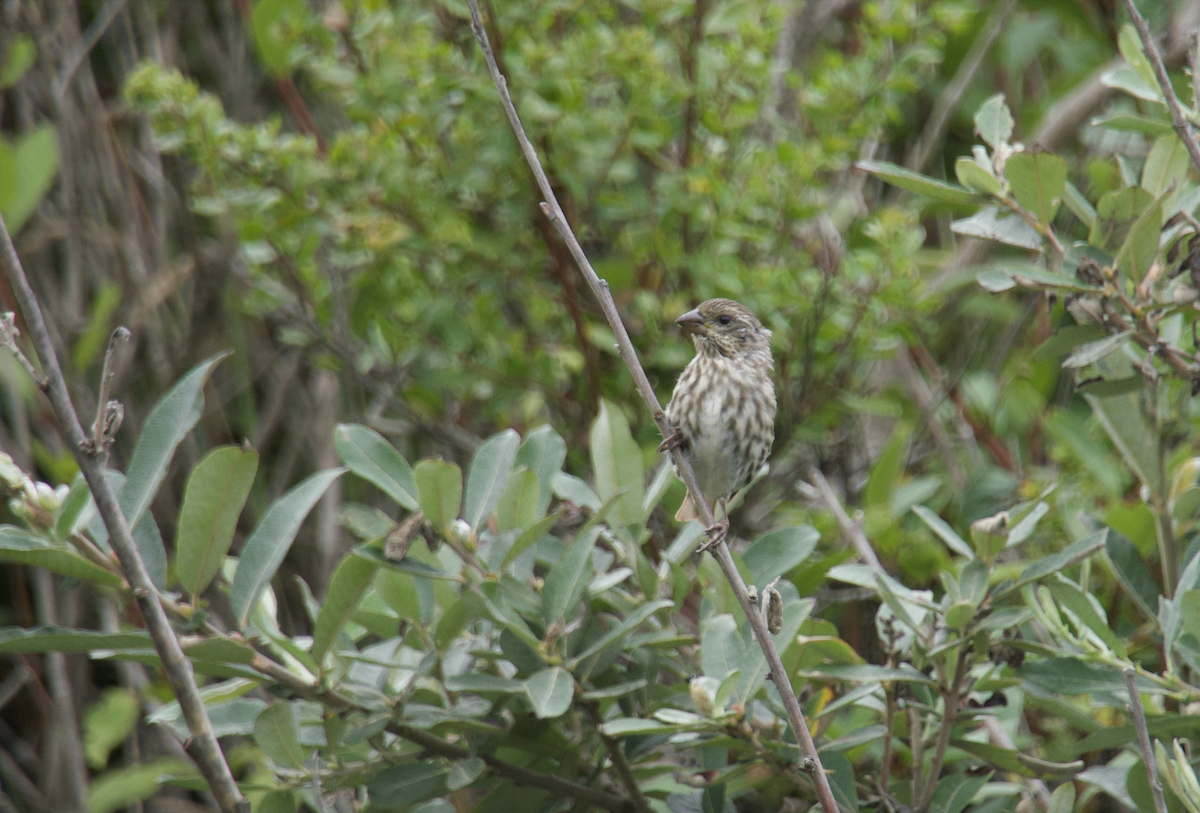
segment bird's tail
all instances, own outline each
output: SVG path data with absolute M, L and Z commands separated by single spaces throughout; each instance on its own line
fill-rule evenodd
M 690 493 L 685 496 L 686 497 L 674 518 L 678 522 L 686 522 L 700 519 L 697 509 Z M 709 500 L 710 510 L 715 510 L 716 500 Z

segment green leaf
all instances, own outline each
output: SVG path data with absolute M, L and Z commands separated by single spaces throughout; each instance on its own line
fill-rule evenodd
M 540 491 L 537 513 L 543 516 L 548 509 L 553 493 L 553 478 L 560 472 L 566 456 L 566 444 L 548 423 L 529 432 L 520 446 L 514 464 L 527 466 L 537 477 Z
M 1129 698 L 1122 671 L 1118 668 L 1084 661 L 1073 657 L 1059 657 L 1045 660 L 1028 660 L 1016 670 L 1020 677 L 1042 690 L 1066 696 L 1107 694 L 1116 697 Z M 1167 690 L 1145 678 L 1139 676 L 1137 685 L 1140 692 L 1161 693 Z M 1097 698 L 1093 698 L 1093 703 L 1097 703 Z
M 731 671 L 743 669 L 748 657 L 746 644 L 738 631 L 737 625 L 732 615 L 723 614 L 712 617 L 703 628 L 701 638 L 701 667 L 704 675 L 722 679 Z
M 197 422 L 204 408 L 203 388 L 216 364 L 228 356 L 229 352 L 222 352 L 193 367 L 154 407 L 144 423 L 126 473 L 120 499 L 121 508 L 131 528 L 136 528 L 166 475 L 172 457 L 178 445 Z
M 1134 281 L 1140 283 L 1149 271 L 1157 256 L 1163 219 L 1161 202 L 1156 201 L 1141 214 L 1132 224 L 1116 258 L 1120 269 L 1130 275 Z
M 969 218 L 954 221 L 951 226 L 952 232 L 965 236 L 981 238 L 1036 251 L 1043 249 L 1043 240 L 1036 230 L 1016 214 L 1003 214 L 995 207 L 986 207 Z
M 547 574 L 543 588 L 542 616 L 547 623 L 566 618 L 567 613 L 573 611 L 592 575 L 593 569 L 592 553 L 598 534 L 598 528 L 580 534 L 570 547 L 564 551 L 559 561 Z
M 878 177 L 897 187 L 943 202 L 968 206 L 977 205 L 982 202 L 980 198 L 965 188 L 928 177 L 904 168 L 891 162 L 870 160 L 857 162 L 857 167 Z
M 724 782 L 719 782 L 706 786 L 701 794 L 701 809 L 702 813 L 726 813 L 726 800 L 725 796 L 726 786 Z
M 1119 113 L 1104 117 L 1093 118 L 1092 125 L 1124 132 L 1134 132 L 1152 136 L 1161 136 L 1173 134 L 1173 128 L 1169 121 L 1126 113 Z
M 104 650 L 149 648 L 153 646 L 149 634 L 144 631 L 111 633 L 66 628 L 54 626 L 44 626 L 29 629 L 9 627 L 0 628 L 0 654 L 13 653 L 41 654 L 51 652 L 85 652 Z
M 481 776 L 486 769 L 486 764 L 482 758 L 472 757 L 452 766 L 446 780 L 447 789 L 452 792 L 469 786 Z
M 1158 80 L 1150 60 L 1145 54 L 1140 37 L 1135 27 L 1130 23 L 1126 23 L 1119 34 L 1118 45 L 1121 54 L 1145 84 L 1159 92 L 1161 101 L 1161 90 L 1158 84 Z
M 618 718 L 602 724 L 601 729 L 605 735 L 615 738 L 656 734 L 676 731 L 679 727 L 651 719 L 629 718 Z
M 525 689 L 538 719 L 558 718 L 570 708 L 574 691 L 574 682 L 571 674 L 561 667 L 554 667 L 537 672 L 525 681 Z
M 563 500 L 567 500 L 579 506 L 595 511 L 600 509 L 602 502 L 595 492 L 581 479 L 565 472 L 560 471 L 553 476 L 552 487 L 555 495 Z
M 1164 196 L 1173 186 L 1176 192 L 1180 191 L 1180 182 L 1186 178 L 1190 157 L 1182 141 L 1172 132 L 1157 139 L 1144 163 L 1141 182 L 1141 186 L 1156 199 Z
M 1008 142 L 1012 135 L 1014 122 L 1006 104 L 1004 94 L 1000 93 L 988 98 L 980 107 L 974 118 L 976 131 L 987 144 L 993 148 Z
M 1126 648 L 1113 631 L 1106 619 L 1102 618 L 1084 594 L 1073 586 L 1064 582 L 1052 582 L 1044 586 L 1059 606 L 1070 611 L 1108 647 L 1118 657 L 1123 659 L 1127 657 Z
M 534 525 L 541 517 L 537 510 L 541 500 L 540 486 L 536 473 L 523 466 L 518 466 L 509 477 L 496 509 L 497 527 L 501 532 L 511 530 L 522 530 Z
M 1128 393 L 1120 395 L 1101 396 L 1085 393 L 1084 397 L 1122 457 L 1141 481 L 1156 495 L 1162 496 L 1165 492 L 1161 471 L 1158 465 L 1159 443 L 1158 436 L 1147 423 L 1138 393 Z
M 88 813 L 112 813 L 149 798 L 159 792 L 165 779 L 196 776 L 195 768 L 186 761 L 174 758 L 160 758 L 132 767 L 115 769 L 93 779 L 88 789 Z
M 1118 581 L 1146 618 L 1153 620 L 1157 619 L 1160 594 L 1155 581 L 1134 543 L 1118 531 L 1109 528 L 1105 545 L 1106 556 Z
M 259 0 L 254 4 L 251 16 L 251 27 L 260 58 L 270 74 L 277 77 L 285 76 L 290 73 L 288 54 L 293 41 L 302 30 L 307 18 L 307 12 L 303 0 Z
M 975 553 L 971 546 L 964 540 L 937 514 L 924 506 L 914 505 L 911 510 L 930 527 L 938 537 L 942 539 L 951 550 L 969 559 L 975 559 Z
M 290 701 L 276 700 L 262 711 L 255 720 L 254 729 L 255 740 L 261 750 L 277 765 L 282 768 L 303 769 L 305 754 L 300 742 L 296 705 Z
M 1000 182 L 989 170 L 984 168 L 972 158 L 963 156 L 957 159 L 955 166 L 955 174 L 961 184 L 970 191 L 982 194 L 994 195 L 1000 192 L 1002 187 Z
M 1071 212 L 1090 230 L 1094 225 L 1097 213 L 1095 209 L 1083 194 L 1068 180 L 1064 185 L 1063 201 Z
M 1096 533 L 1071 545 L 1059 552 L 1045 557 L 1025 568 L 1015 582 L 1011 583 L 994 597 L 998 602 L 999 596 L 1006 595 L 1048 575 L 1062 570 L 1090 556 L 1104 548 L 1109 529 L 1103 529 Z
M 590 435 L 590 448 L 597 492 L 602 501 L 607 502 L 624 490 L 615 506 L 619 524 L 628 527 L 641 524 L 645 518 L 642 512 L 645 477 L 641 450 L 633 439 L 624 415 L 619 408 L 602 398 L 598 416 L 592 427 Z
M 290 490 L 271 505 L 242 548 L 230 592 L 231 607 L 240 628 L 244 628 L 248 617 L 283 560 L 306 516 L 327 489 L 346 470 L 341 468 L 322 471 L 312 475 Z
M 355 424 L 338 424 L 334 434 L 335 447 L 344 464 L 350 471 L 377 486 L 399 505 L 411 511 L 418 510 L 417 488 L 413 471 L 406 460 L 382 435 L 367 427 Z
M 520 439 L 516 432 L 510 429 L 492 436 L 478 449 L 472 460 L 467 479 L 463 516 L 473 532 L 491 516 L 501 496 L 514 463 Z
M 1067 781 L 1056 788 L 1051 797 L 1046 813 L 1072 813 L 1075 804 L 1076 794 L 1074 783 Z
M 378 567 L 376 562 L 357 555 L 352 551 L 342 559 L 331 578 L 326 597 L 315 622 L 311 652 L 313 659 L 318 665 L 322 663 L 334 640 L 355 611 Z
M 543 518 L 533 525 L 525 529 L 517 538 L 505 554 L 498 570 L 502 570 L 510 565 L 528 548 L 546 535 L 558 521 L 559 514 L 557 513 Z
M 9 39 L 7 52 L 3 65 L 0 69 L 0 89 L 5 89 L 14 85 L 34 63 L 36 56 L 36 48 L 32 38 L 26 34 L 17 34 Z
M 1078 369 L 1095 363 L 1116 351 L 1121 345 L 1134 331 L 1126 330 L 1086 344 L 1079 346 L 1063 361 L 1061 367 L 1069 369 Z
M 253 484 L 258 464 L 258 453 L 249 447 L 223 446 L 210 451 L 194 468 L 188 478 L 178 522 L 176 570 L 182 587 L 193 597 L 198 597 L 221 568 L 232 542 L 237 522 Z
M 414 475 L 419 505 L 427 520 L 434 528 L 444 532 L 458 517 L 463 490 L 461 469 L 455 463 L 432 459 L 419 462 L 415 468 Z
M 84 712 L 82 720 L 84 750 L 88 763 L 93 769 L 102 770 L 107 764 L 112 750 L 123 743 L 141 717 L 141 705 L 135 694 L 129 689 L 110 687 L 103 692 L 100 699 L 90 704 Z
M 813 552 L 821 534 L 809 525 L 776 529 L 761 536 L 747 548 L 742 556 L 744 564 L 750 572 L 752 584 L 764 587 L 774 579 L 791 571 L 805 560 Z
M 114 587 L 119 586 L 125 582 L 120 574 L 102 567 L 82 557 L 67 545 L 55 545 L 22 529 L 11 526 L 0 526 L 0 560 L 40 567 L 68 576 Z
M 447 677 L 444 682 L 446 690 L 454 692 L 512 694 L 526 691 L 524 681 L 483 673 L 468 672 Z
M 655 613 L 663 609 L 674 606 L 674 601 L 663 599 L 641 605 L 609 630 L 593 642 L 583 651 L 573 658 L 571 662 L 572 666 L 583 661 L 621 639 Z
M 1011 154 L 1004 166 L 1004 173 L 1009 182 L 1012 194 L 1023 208 L 1034 215 L 1042 225 L 1050 225 L 1062 201 L 1067 172 L 1066 162 L 1059 156 L 1046 151 L 1028 152 Z
M 6 139 L 0 137 L 0 211 L 11 234 L 16 235 L 51 188 L 59 170 L 60 160 L 55 129 L 49 125 L 42 125 L 22 135 L 13 148 Z
M 384 769 L 366 784 L 370 801 L 374 805 L 385 808 L 407 807 L 443 792 L 448 769 L 436 762 L 428 761 L 421 761 L 401 764 Z
M 931 800 L 929 806 L 930 813 L 961 813 L 974 797 L 977 792 L 986 784 L 991 777 L 991 773 L 978 776 L 958 772 L 950 774 L 940 780 Z
M 1101 197 L 1097 204 L 1095 221 L 1089 233 L 1088 243 L 1095 247 L 1114 252 L 1124 243 L 1132 225 L 1144 212 L 1154 204 L 1154 196 L 1140 187 L 1129 187 L 1121 190 L 1110 191 Z

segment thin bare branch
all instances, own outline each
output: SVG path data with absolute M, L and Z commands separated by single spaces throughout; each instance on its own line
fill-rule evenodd
M 1136 686 L 1137 671 L 1132 668 L 1126 668 L 1123 672 L 1130 699 L 1128 707 L 1132 715 L 1140 749 L 1152 792 L 1157 813 L 1168 813 L 1161 781 L 1158 776 L 1157 765 L 1149 737 L 1145 714 L 1140 695 Z
M 643 369 L 611 295 L 607 282 L 599 277 L 588 260 L 563 213 L 534 148 L 525 132 L 507 88 L 507 82 L 498 67 L 480 16 L 477 0 L 469 0 L 473 32 L 483 52 L 491 76 L 522 151 L 543 195 L 542 209 L 566 244 L 597 299 L 613 331 L 620 356 L 629 370 L 664 439 L 673 435 L 672 428 Z M 746 587 L 726 545 L 722 543 L 710 549 L 729 583 L 760 644 L 798 742 L 813 768 L 811 773 L 824 813 L 838 813 L 838 807 L 790 680 L 767 627 L 749 597 Z M 707 527 L 715 525 L 715 518 L 698 484 L 692 466 L 676 446 L 671 449 L 672 458 L 701 516 L 702 523 Z
M 1171 116 L 1173 128 L 1187 149 L 1194 167 L 1200 170 L 1200 146 L 1187 121 L 1180 102 L 1171 83 L 1161 54 L 1150 31 L 1148 23 L 1138 10 L 1133 0 L 1122 0 L 1141 39 L 1144 51 L 1151 64 Z
M 89 442 L 70 398 L 39 303 L 20 262 L 4 219 L 0 215 L 0 263 L 9 281 L 46 377 L 45 391 L 60 429 L 66 437 L 110 536 L 110 542 L 119 559 L 123 572 L 133 591 L 167 678 L 179 702 L 193 739 L 193 750 L 200 770 L 223 813 L 246 813 L 250 805 L 241 795 L 225 760 L 195 681 L 191 664 L 184 654 L 132 537 L 129 526 L 99 460 L 85 451 Z
M 115 357 L 118 347 L 129 339 L 131 335 L 127 328 L 120 326 L 112 332 L 104 359 L 97 402 L 97 412 L 92 428 L 91 447 L 90 452 L 95 455 L 103 455 L 106 450 L 110 446 L 123 417 L 123 409 L 118 402 L 109 400 L 110 389 L 115 375 Z
M 19 338 L 19 331 L 15 325 L 15 313 L 8 312 L 0 315 L 0 343 L 12 353 L 18 362 L 35 383 L 38 388 L 44 390 L 47 384 L 45 377 L 41 375 L 33 365 L 20 347 Z

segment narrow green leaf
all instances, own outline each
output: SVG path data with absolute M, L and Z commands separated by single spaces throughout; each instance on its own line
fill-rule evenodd
M 506 678 L 484 673 L 468 672 L 448 677 L 444 680 L 445 690 L 455 692 L 512 694 L 525 691 L 526 686 L 524 681 Z
M 930 802 L 929 809 L 930 813 L 961 813 L 974 797 L 977 792 L 986 784 L 991 777 L 991 773 L 978 776 L 957 772 L 945 776 L 939 783 Z
M 1145 277 L 1157 257 L 1162 226 L 1162 202 L 1156 201 L 1139 216 L 1130 227 L 1126 238 L 1117 255 L 1117 261 L 1120 269 L 1130 275 L 1134 281 L 1140 283 Z
M 120 574 L 106 569 L 82 557 L 67 545 L 53 545 L 27 531 L 11 526 L 0 526 L 0 560 L 40 567 L 60 574 L 114 587 L 120 586 L 124 581 Z
M 988 170 L 981 166 L 972 158 L 963 156 L 957 159 L 955 165 L 955 173 L 960 183 L 969 190 L 980 194 L 995 195 L 1001 191 L 1001 182 Z
M 1165 491 L 1158 462 L 1159 439 L 1157 435 L 1147 423 L 1138 392 L 1103 397 L 1085 393 L 1084 397 L 1122 457 L 1142 483 L 1149 487 L 1152 493 L 1161 496 Z
M 1157 139 L 1144 163 L 1141 186 L 1156 199 L 1166 194 L 1173 187 L 1179 192 L 1181 181 L 1186 178 L 1189 161 L 1189 157 L 1186 147 L 1173 132 Z
M 210 451 L 194 468 L 188 478 L 178 522 L 176 570 L 182 587 L 194 598 L 200 595 L 223 565 L 234 535 L 237 522 L 254 481 L 258 463 L 258 453 L 249 447 L 223 446 Z
M 1095 209 L 1078 188 L 1068 180 L 1064 185 L 1063 201 L 1071 212 L 1090 230 L 1094 225 L 1097 213 Z
M 540 491 L 538 510 L 539 517 L 547 511 L 553 494 L 553 482 L 555 475 L 560 472 L 566 456 L 566 444 L 548 423 L 534 429 L 527 434 L 517 453 L 515 464 L 525 466 L 537 475 Z
M 1064 582 L 1051 582 L 1045 586 L 1058 605 L 1069 610 L 1089 629 L 1099 637 L 1110 650 L 1122 659 L 1127 657 L 1126 648 L 1113 631 L 1106 619 L 1101 617 L 1085 595 L 1075 587 Z
M 1160 593 L 1154 579 L 1134 543 L 1118 531 L 1109 528 L 1105 545 L 1106 556 L 1118 581 L 1146 618 L 1153 620 L 1157 619 Z
M 1116 351 L 1121 345 L 1134 331 L 1126 330 L 1086 344 L 1079 346 L 1063 361 L 1061 367 L 1069 369 L 1078 369 L 1095 363 Z
M 146 631 L 111 633 L 66 628 L 54 626 L 43 626 L 29 629 L 12 627 L 0 628 L 0 654 L 15 653 L 37 654 L 51 652 L 87 652 L 105 649 L 109 650 L 150 648 L 154 645 Z
M 197 422 L 203 410 L 203 388 L 216 364 L 228 356 L 229 352 L 222 352 L 195 366 L 155 405 L 144 423 L 126 473 L 120 499 L 121 508 L 131 528 L 136 528 L 166 475 L 169 464 L 178 445 Z
M 446 781 L 447 789 L 452 792 L 469 786 L 481 776 L 486 769 L 486 764 L 482 758 L 472 757 L 452 766 Z
M 595 492 L 581 479 L 565 472 L 560 471 L 553 476 L 552 487 L 555 495 L 563 500 L 567 500 L 581 507 L 596 511 L 601 507 L 602 502 Z
M 114 687 L 110 687 L 103 692 L 99 700 L 89 704 L 83 715 L 82 722 L 84 751 L 89 765 L 97 771 L 105 768 L 112 750 L 123 743 L 141 717 L 140 702 L 132 690 Z
M 1016 214 L 1001 213 L 996 207 L 987 207 L 968 218 L 954 221 L 951 225 L 952 231 L 957 234 L 995 241 L 1039 252 L 1043 247 L 1043 239 L 1036 230 Z
M 981 199 L 967 189 L 922 175 L 890 162 L 870 160 L 857 162 L 857 167 L 878 177 L 897 187 L 943 202 L 970 206 L 982 203 Z
M 463 485 L 461 471 L 457 465 L 451 462 L 430 459 L 419 462 L 414 471 L 415 483 L 420 507 L 427 520 L 434 528 L 444 531 L 457 519 L 461 502 Z
M 284 558 L 306 516 L 327 489 L 346 470 L 341 468 L 322 471 L 312 475 L 290 490 L 271 505 L 242 548 L 230 592 L 231 605 L 239 627 L 244 627 L 250 614 Z
M 505 554 L 499 569 L 501 570 L 509 566 L 518 556 L 548 533 L 557 522 L 560 514 L 556 513 L 542 519 L 533 525 L 524 530 Z
M 354 424 L 338 424 L 334 434 L 335 448 L 344 464 L 350 471 L 377 486 L 399 505 L 411 511 L 418 509 L 417 488 L 412 468 L 400 453 L 379 433 L 365 426 Z
M 592 427 L 590 435 L 590 448 L 598 495 L 605 503 L 623 491 L 616 505 L 617 522 L 627 527 L 641 524 L 645 518 L 642 512 L 645 478 L 641 450 L 633 439 L 624 415 L 619 408 L 602 399 L 598 416 Z
M 558 717 L 565 713 L 570 707 L 574 692 L 574 682 L 571 674 L 561 667 L 554 667 L 537 672 L 525 681 L 526 693 L 532 703 L 536 716 L 540 719 L 545 719 Z
M 401 764 L 385 769 L 368 781 L 367 788 L 370 801 L 374 805 L 385 808 L 408 807 L 413 804 L 443 792 L 448 769 L 437 762 L 431 761 L 419 761 Z
M 166 779 L 187 777 L 192 778 L 197 776 L 194 765 L 184 760 L 164 757 L 126 768 L 116 768 L 93 779 L 88 791 L 88 813 L 112 813 L 154 796 L 161 788 Z
M 580 534 L 571 546 L 564 551 L 560 560 L 548 573 L 544 581 L 542 611 L 543 619 L 548 623 L 565 618 L 568 612 L 573 611 L 592 575 L 593 570 L 592 553 L 598 534 L 598 528 Z
M 536 474 L 524 466 L 518 466 L 509 477 L 496 508 L 497 527 L 501 532 L 511 530 L 522 530 L 535 524 L 540 518 L 538 510 L 541 499 L 540 485 Z
M 520 439 L 516 432 L 510 429 L 492 436 L 479 448 L 474 456 L 468 473 L 464 503 L 463 516 L 473 532 L 491 516 L 501 496 L 514 463 Z
M 376 571 L 378 564 L 374 561 L 357 555 L 352 551 L 342 559 L 331 578 L 325 600 L 317 617 L 313 633 L 312 656 L 317 665 L 321 664 L 338 634 L 353 614 Z
M 975 553 L 971 546 L 964 540 L 937 514 L 924 506 L 914 505 L 911 510 L 928 525 L 938 537 L 942 539 L 951 550 L 969 559 L 975 559 Z
M 69 492 L 56 513 L 54 532 L 57 538 L 64 541 L 82 525 L 86 524 L 91 493 L 82 473 L 78 473 L 73 480 Z
M 979 108 L 974 118 L 976 131 L 987 144 L 994 148 L 1003 143 L 1007 143 L 1012 136 L 1014 121 L 1006 104 L 1004 94 L 1000 93 L 988 98 Z
M 52 186 L 60 168 L 60 159 L 56 131 L 51 125 L 41 125 L 19 137 L 14 148 L 0 138 L 0 173 L 6 173 L 6 178 L 12 178 L 13 184 L 0 183 L 0 212 L 4 217 L 10 233 L 17 234 Z
M 802 563 L 813 552 L 820 537 L 820 532 L 810 526 L 803 525 L 776 529 L 761 536 L 748 547 L 741 558 L 750 572 L 751 583 L 763 588 L 774 579 L 789 572 Z
M 703 673 L 708 676 L 723 679 L 730 671 L 742 669 L 747 658 L 746 645 L 739 633 L 733 615 L 723 614 L 711 618 L 703 628 L 701 638 L 701 665 Z
M 300 769 L 304 767 L 304 752 L 300 743 L 298 722 L 294 703 L 288 701 L 276 700 L 259 714 L 255 721 L 254 730 L 255 740 L 261 750 L 277 765 L 283 768 Z
M 1053 791 L 1046 813 L 1071 813 L 1074 809 L 1076 797 L 1075 785 L 1071 782 L 1065 782 Z
M 0 69 L 0 89 L 6 89 L 15 84 L 34 62 L 36 58 L 36 47 L 32 38 L 26 34 L 18 34 L 10 38 L 7 51 L 3 65 Z
M 655 613 L 663 609 L 674 606 L 674 601 L 664 599 L 647 603 L 640 606 L 599 638 L 592 642 L 587 648 L 572 659 L 572 664 L 577 664 L 583 661 L 621 639 Z
M 1124 189 L 1111 191 L 1102 196 L 1096 205 L 1096 218 L 1088 237 L 1088 243 L 1095 247 L 1109 251 L 1116 251 L 1124 242 L 1133 223 L 1149 208 L 1154 204 L 1154 196 L 1140 187 L 1129 187 Z
M 1001 595 L 1006 595 L 1048 575 L 1062 570 L 1092 555 L 1105 547 L 1108 529 L 1104 529 L 1071 545 L 1059 552 L 1045 557 L 1026 568 L 1017 579 L 995 597 L 997 601 Z

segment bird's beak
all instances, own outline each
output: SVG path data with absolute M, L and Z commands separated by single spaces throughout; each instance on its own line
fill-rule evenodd
M 703 335 L 705 331 L 704 329 L 705 319 L 700 313 L 698 309 L 693 309 L 676 318 L 676 323 L 682 327 L 685 333 L 697 333 Z

